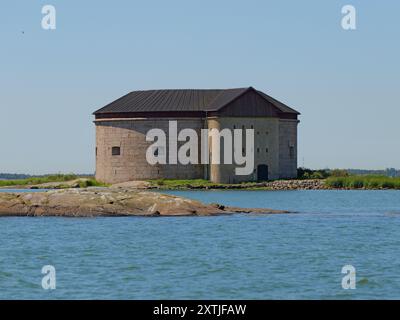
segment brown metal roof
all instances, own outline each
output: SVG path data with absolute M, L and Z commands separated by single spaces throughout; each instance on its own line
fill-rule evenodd
M 120 113 L 133 113 L 156 112 L 194 112 L 217 111 L 224 107 L 248 91 L 253 90 L 261 95 L 265 99 L 271 103 L 283 113 L 299 114 L 298 112 L 273 98 L 260 91 L 257 91 L 251 87 L 246 88 L 222 89 L 183 89 L 157 90 L 135 91 L 131 92 L 100 109 L 94 112 L 94 115 L 100 115 Z

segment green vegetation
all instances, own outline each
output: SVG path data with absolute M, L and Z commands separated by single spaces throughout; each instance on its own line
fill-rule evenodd
M 327 188 L 338 189 L 396 189 L 400 190 L 400 177 L 390 177 L 382 175 L 351 175 L 345 170 L 338 169 L 332 170 L 320 170 L 298 169 L 303 170 L 302 175 L 299 179 L 293 179 L 291 180 L 321 179 L 322 184 Z M 201 179 L 187 180 L 159 179 L 161 180 L 149 180 L 151 186 L 166 190 L 191 189 L 231 189 L 254 190 L 281 190 L 286 188 L 293 189 L 305 187 L 301 183 L 292 185 L 288 184 L 279 185 L 279 180 L 276 180 L 274 185 L 267 182 L 246 182 L 235 184 L 222 184 L 214 183 L 210 181 Z
M 82 180 L 78 180 L 76 183 L 70 184 L 67 183 L 63 184 L 58 184 L 52 188 L 56 189 L 77 188 L 97 187 L 108 187 L 109 185 L 96 181 L 98 180 L 92 179 L 83 178 Z
M 334 170 L 329 170 L 328 172 L 329 176 L 334 177 L 346 177 L 350 176 L 349 172 L 347 170 L 341 169 L 332 169 Z
M 95 186 L 108 186 L 104 184 L 97 181 L 93 178 L 87 178 L 85 177 L 78 181 L 81 177 L 74 174 L 53 174 L 55 175 L 50 175 L 38 177 L 30 177 L 25 179 L 9 180 L 0 180 L 0 187 L 24 186 L 37 185 L 48 183 L 61 183 L 54 187 L 60 189 L 64 188 L 77 187 L 83 188 Z M 78 180 L 77 183 L 73 185 L 66 183 L 68 182 L 75 181 L 73 180 Z
M 325 179 L 332 176 L 335 177 L 345 177 L 349 176 L 349 174 L 347 170 L 341 169 L 335 169 L 331 170 L 329 169 L 317 170 L 313 170 L 306 168 L 298 168 L 297 172 L 298 174 L 298 179 Z
M 26 185 L 30 185 L 46 183 L 53 182 L 64 182 L 73 180 L 78 179 L 78 176 L 77 176 L 73 174 L 54 174 L 56 175 L 51 175 L 40 177 L 33 177 L 24 179 L 12 180 L 0 180 L 0 186 L 9 186 Z
M 327 178 L 330 174 L 328 170 L 313 170 L 305 168 L 298 168 L 297 172 L 298 178 L 299 179 L 323 179 Z
M 298 169 L 299 176 L 298 180 L 313 179 L 321 179 L 327 188 L 342 189 L 396 189 L 400 190 L 400 177 L 390 177 L 383 175 L 354 175 L 350 174 L 345 170 L 313 170 L 302 168 Z M 106 187 L 110 185 L 99 182 L 92 177 L 83 177 L 73 174 L 57 174 L 38 177 L 30 177 L 25 179 L 9 180 L 0 180 L 0 187 L 7 187 L 28 186 L 37 185 L 37 188 L 52 188 L 56 189 L 73 188 L 102 187 Z M 266 182 L 246 182 L 235 184 L 228 184 L 214 183 L 208 180 L 200 179 L 186 180 L 160 179 L 158 180 L 149 180 L 151 186 L 163 189 L 177 190 L 180 189 L 233 189 L 256 190 L 274 190 L 277 186 L 269 185 Z M 49 185 L 39 186 L 48 183 L 54 183 L 54 185 Z M 279 180 L 275 182 L 279 183 Z
M 325 182 L 326 186 L 333 188 L 358 189 L 400 189 L 400 177 L 391 177 L 375 175 L 364 175 L 366 176 L 359 175 L 350 176 L 340 177 L 332 176 L 326 179 Z
M 246 182 L 226 184 L 222 183 L 215 183 L 208 180 L 200 179 L 186 180 L 164 179 L 157 180 L 148 180 L 148 181 L 152 187 L 156 187 L 160 189 L 169 190 L 176 190 L 199 189 L 217 189 L 250 190 L 274 190 L 273 186 L 267 185 L 273 181 L 255 182 L 252 181 Z
M 85 180 L 79 181 L 79 186 L 80 188 L 95 187 L 105 187 L 110 185 L 106 184 L 105 184 L 98 181 L 94 179 L 87 179 Z

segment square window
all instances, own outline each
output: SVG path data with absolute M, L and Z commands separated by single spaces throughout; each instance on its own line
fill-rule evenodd
M 120 147 L 112 147 L 112 156 L 116 156 L 120 155 Z

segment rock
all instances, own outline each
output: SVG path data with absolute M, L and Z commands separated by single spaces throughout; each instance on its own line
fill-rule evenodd
M 130 181 L 121 183 L 115 184 L 114 184 L 110 187 L 115 188 L 119 188 L 124 189 L 128 188 L 141 189 L 150 189 L 151 187 L 151 183 L 147 181 Z
M 147 191 L 109 188 L 100 189 L 98 188 L 88 188 L 86 189 L 74 189 L 54 190 L 45 192 L 23 193 L 0 193 L 0 216 L 62 216 L 81 217 L 104 216 L 196 216 L 217 215 L 237 213 L 263 213 L 267 214 L 276 213 L 289 213 L 285 211 L 265 209 L 238 208 L 203 204 L 201 202 L 180 197 Z

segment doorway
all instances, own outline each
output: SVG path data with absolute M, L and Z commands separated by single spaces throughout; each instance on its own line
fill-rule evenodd
M 257 168 L 257 180 L 260 181 L 267 181 L 269 179 L 268 174 L 268 165 L 258 165 Z

